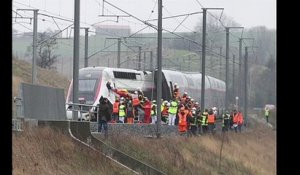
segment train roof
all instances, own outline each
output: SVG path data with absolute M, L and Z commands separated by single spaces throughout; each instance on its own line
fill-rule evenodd
M 149 71 L 145 71 L 133 69 L 121 68 L 106 67 L 96 66 L 93 66 L 89 67 L 82 68 L 79 70 L 83 72 L 87 71 L 89 72 L 92 71 L 104 71 L 102 70 L 111 71 L 115 71 L 126 72 L 139 73 L 143 73 L 144 75 L 147 74 L 151 74 L 151 72 Z

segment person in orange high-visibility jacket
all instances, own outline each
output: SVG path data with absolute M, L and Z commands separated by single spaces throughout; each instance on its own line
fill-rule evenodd
M 119 99 L 117 98 L 114 103 L 113 106 L 112 121 L 112 123 L 114 123 L 119 120 L 119 108 L 120 102 L 119 104 Z
M 207 121 L 209 130 L 213 135 L 214 133 L 215 123 L 216 117 L 212 110 L 213 109 L 209 110 L 208 115 Z
M 241 132 L 241 128 L 244 121 L 243 120 L 243 116 L 241 112 L 242 111 L 238 111 L 238 112 L 234 115 L 233 120 L 234 125 L 233 123 L 234 127 L 236 133 L 238 129 L 239 132 Z
M 241 129 L 244 121 L 243 116 L 240 110 L 237 114 L 237 119 L 238 131 L 241 132 Z
M 178 124 L 178 128 L 180 133 L 184 133 L 186 132 L 188 128 L 187 119 L 187 113 L 186 113 L 184 108 L 182 108 L 184 107 L 180 108 L 180 110 L 178 114 L 179 120 Z

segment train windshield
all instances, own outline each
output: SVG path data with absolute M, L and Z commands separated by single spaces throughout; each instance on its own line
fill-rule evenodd
M 84 92 L 94 92 L 95 85 L 96 83 L 96 79 L 83 79 L 79 80 L 79 93 Z
M 95 71 L 85 70 L 80 70 L 79 73 L 79 81 L 78 94 L 78 98 L 84 99 L 87 105 L 88 104 L 93 104 L 96 96 L 96 93 L 98 85 L 101 80 L 102 71 L 98 71 L 94 70 Z M 72 88 L 70 94 L 69 101 L 72 101 Z

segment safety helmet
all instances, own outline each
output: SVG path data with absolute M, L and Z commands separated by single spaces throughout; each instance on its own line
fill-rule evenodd
M 152 103 L 156 103 L 156 100 L 153 100 Z
M 187 95 L 189 93 L 185 92 L 184 91 L 184 95 Z
M 136 91 L 134 91 L 134 94 L 138 94 L 138 92 Z
M 167 107 L 170 107 L 170 103 L 168 101 L 166 104 Z
M 194 100 L 195 99 L 191 99 L 192 103 Z

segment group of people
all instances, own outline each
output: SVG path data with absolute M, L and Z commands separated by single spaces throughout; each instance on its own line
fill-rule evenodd
M 243 123 L 243 116 L 241 112 L 234 110 L 230 113 L 227 111 L 219 116 L 216 108 L 201 110 L 199 103 L 189 96 L 185 91 L 181 97 L 178 86 L 175 82 L 173 93 L 173 98 L 169 101 L 161 99 L 161 124 L 177 125 L 179 133 L 194 135 L 204 134 L 209 132 L 214 134 L 216 129 L 216 119 L 222 119 L 222 131 L 225 132 L 233 129 L 236 132 L 241 132 L 241 128 Z M 139 87 L 132 95 L 125 89 L 115 89 L 111 88 L 108 81 L 107 86 L 109 90 L 117 94 L 115 101 L 112 106 L 112 110 L 109 106 L 107 98 L 101 97 L 98 109 L 98 132 L 101 132 L 102 125 L 107 134 L 107 122 L 114 123 L 144 123 L 153 124 L 157 123 L 157 107 L 155 99 L 151 101 L 145 96 Z

